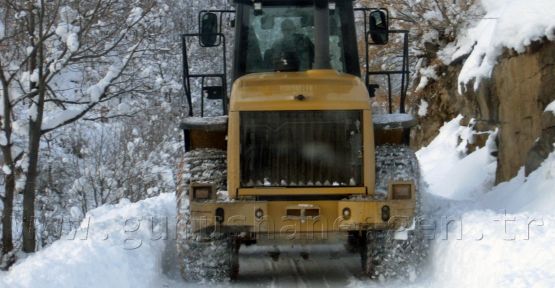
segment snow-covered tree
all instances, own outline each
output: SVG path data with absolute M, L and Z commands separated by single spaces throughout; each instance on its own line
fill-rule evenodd
M 3 253 L 14 249 L 11 237 L 12 208 L 15 192 L 23 191 L 23 252 L 35 251 L 35 200 L 41 148 L 47 135 L 78 120 L 131 115 L 138 111 L 123 102 L 121 97 L 139 97 L 153 88 L 149 86 L 153 81 L 143 81 L 152 75 L 137 73 L 136 63 L 153 53 L 155 30 L 160 29 L 160 18 L 165 8 L 154 1 L 100 0 L 91 1 L 69 0 L 37 1 L 5 0 L 0 3 L 0 13 L 3 21 L 0 42 L 0 56 L 1 108 L 0 114 L 2 128 L 0 138 L 4 165 L 3 170 L 5 176 L 3 202 Z

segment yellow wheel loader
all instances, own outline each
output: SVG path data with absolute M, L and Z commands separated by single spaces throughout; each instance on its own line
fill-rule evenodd
M 372 278 L 410 272 L 407 255 L 418 253 L 419 234 L 417 229 L 419 168 L 415 155 L 408 147 L 408 134 L 415 121 L 404 109 L 408 80 L 408 31 L 389 29 L 390 18 L 387 9 L 355 8 L 352 0 L 234 0 L 232 9 L 201 11 L 199 15 L 199 32 L 182 35 L 185 98 L 188 109 L 181 125 L 184 132 L 185 154 L 179 167 L 177 192 L 178 250 L 182 276 L 189 281 L 236 279 L 239 275 L 239 250 L 243 245 L 336 243 L 342 242 L 361 255 L 362 270 Z M 370 71 L 368 47 L 387 44 L 391 34 L 399 34 L 404 41 L 401 68 L 391 71 Z M 379 86 L 370 81 L 376 75 L 385 76 L 389 85 L 389 113 L 377 116 L 372 113 L 371 98 Z M 200 49 L 220 49 L 220 63 L 204 69 L 193 69 L 190 64 L 199 54 Z M 391 79 L 400 79 L 399 111 L 393 111 Z M 358 48 L 359 39 L 366 44 L 366 57 L 361 63 Z M 224 31 L 229 25 L 222 23 L 230 18 L 234 29 L 230 34 Z M 219 108 L 206 111 L 205 106 L 215 101 Z M 201 90 L 196 98 L 194 89 Z

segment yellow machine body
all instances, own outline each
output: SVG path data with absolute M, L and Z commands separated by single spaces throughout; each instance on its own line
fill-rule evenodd
M 210 229 L 224 229 L 261 234 L 283 234 L 297 237 L 332 232 L 371 229 L 398 229 L 409 226 L 415 213 L 416 194 L 414 182 L 390 183 L 389 190 L 396 184 L 409 185 L 411 194 L 409 199 L 393 199 L 391 190 L 385 199 L 374 198 L 375 186 L 375 143 L 371 107 L 367 90 L 360 78 L 330 70 L 311 70 L 304 72 L 262 73 L 245 75 L 234 82 L 231 95 L 227 139 L 227 183 L 229 200 L 219 201 L 215 199 L 198 201 L 191 199 L 190 207 L 194 231 Z M 242 188 L 240 184 L 240 148 L 240 114 L 245 111 L 306 111 L 309 110 L 357 110 L 362 112 L 362 151 L 363 163 L 362 176 L 363 184 L 356 187 L 266 187 Z M 278 200 L 267 200 L 266 197 L 278 197 Z M 350 209 L 347 216 L 344 209 Z M 336 196 L 345 196 L 338 200 Z M 389 215 L 383 215 L 386 209 Z

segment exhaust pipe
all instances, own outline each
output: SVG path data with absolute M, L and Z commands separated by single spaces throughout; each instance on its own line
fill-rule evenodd
M 314 8 L 315 12 L 314 16 L 315 32 L 315 58 L 314 69 L 331 69 L 330 53 L 329 28 L 329 7 L 328 0 L 314 0 Z

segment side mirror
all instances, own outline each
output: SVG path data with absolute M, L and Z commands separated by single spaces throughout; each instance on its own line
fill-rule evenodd
M 204 13 L 201 18 L 200 37 L 201 45 L 204 47 L 213 47 L 218 45 L 218 37 L 217 32 L 218 34 L 218 15 L 214 13 Z
M 389 39 L 389 32 L 388 21 L 387 16 L 385 12 L 381 10 L 375 10 L 370 13 L 370 35 L 374 43 L 374 44 L 383 45 L 387 44 Z
M 274 27 L 275 23 L 275 19 L 273 16 L 267 15 L 265 16 L 263 16 L 260 21 L 261 21 L 261 28 L 264 30 L 272 30 Z

